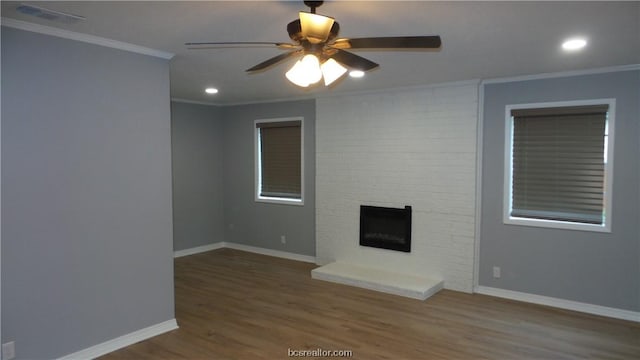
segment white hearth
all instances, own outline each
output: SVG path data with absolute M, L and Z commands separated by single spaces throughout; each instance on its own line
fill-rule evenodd
M 444 284 L 443 280 L 435 278 L 422 277 L 397 273 L 389 271 L 339 262 L 335 262 L 312 270 L 311 275 L 315 279 L 348 285 L 421 300 L 425 300 L 439 291 L 443 288 Z

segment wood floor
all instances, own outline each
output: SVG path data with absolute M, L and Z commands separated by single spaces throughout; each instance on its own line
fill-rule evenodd
M 176 319 L 181 328 L 104 356 L 103 360 L 124 359 L 287 359 L 290 350 L 349 350 L 355 359 L 640 359 L 640 324 L 528 304 L 481 295 L 474 295 L 444 290 L 424 302 L 310 279 L 310 271 L 314 265 L 226 249 L 175 259 Z

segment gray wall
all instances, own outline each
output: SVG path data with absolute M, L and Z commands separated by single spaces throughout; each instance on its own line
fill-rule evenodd
M 174 250 L 181 250 L 224 241 L 223 186 L 223 124 L 219 107 L 176 102 L 171 102 L 171 111 L 173 187 L 173 202 Z
M 108 48 L 2 27 L 2 40 L 2 342 L 15 341 L 18 358 L 33 359 L 59 357 L 174 318 L 172 243 L 169 66 L 168 61 Z
M 315 254 L 315 100 L 298 101 L 223 107 L 224 129 L 224 193 L 225 241 L 312 256 Z M 305 193 L 303 206 L 262 203 L 256 202 L 254 198 L 254 120 L 258 119 L 292 117 L 299 116 L 304 117 L 304 167 Z M 286 235 L 287 243 L 281 244 L 280 235 Z
M 491 84 L 485 86 L 482 193 L 482 206 L 479 285 L 504 289 L 635 311 L 640 311 L 640 255 L 639 200 L 640 192 L 639 163 L 640 71 L 621 72 L 550 79 Z M 511 104 L 590 99 L 616 98 L 612 233 L 603 233 L 539 228 L 502 224 L 504 136 L 504 114 L 506 105 Z M 501 279 L 492 278 L 492 266 L 500 266 L 502 271 Z

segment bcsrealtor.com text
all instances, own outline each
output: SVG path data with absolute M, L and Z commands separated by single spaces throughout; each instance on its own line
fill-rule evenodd
M 318 348 L 312 350 L 306 349 L 302 350 L 294 349 L 288 349 L 288 356 L 291 357 L 353 357 L 353 351 L 349 350 L 327 350 Z

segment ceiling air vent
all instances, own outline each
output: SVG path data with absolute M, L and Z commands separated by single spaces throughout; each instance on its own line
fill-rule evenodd
M 38 17 L 43 19 L 65 23 L 76 23 L 85 20 L 86 18 L 82 16 L 73 14 L 56 11 L 33 5 L 21 4 L 15 9 L 19 12 L 28 15 Z

